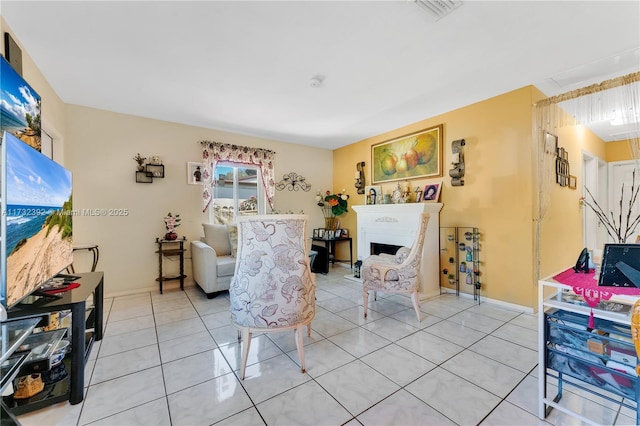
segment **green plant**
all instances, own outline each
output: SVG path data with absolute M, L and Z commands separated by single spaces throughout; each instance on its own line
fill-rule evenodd
M 319 191 L 316 193 L 316 198 L 318 205 L 322 208 L 325 218 L 331 216 L 339 216 L 347 212 L 348 212 L 348 203 L 349 195 L 344 194 L 345 190 L 344 188 L 342 193 L 333 194 L 329 191 L 326 191 L 325 195 L 323 198 Z

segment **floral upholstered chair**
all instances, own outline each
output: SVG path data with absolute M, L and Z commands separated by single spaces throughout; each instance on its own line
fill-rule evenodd
M 361 270 L 361 274 L 363 282 L 363 293 L 364 317 L 367 318 L 369 292 L 373 291 L 375 300 L 378 292 L 402 293 L 411 295 L 412 302 L 419 321 L 421 321 L 418 291 L 421 283 L 420 270 L 424 240 L 429 218 L 429 213 L 423 213 L 421 216 L 419 229 L 414 242 L 411 248 L 401 247 L 395 255 L 382 254 L 369 256 L 364 260 Z
M 243 342 L 241 366 L 241 380 L 245 377 L 246 364 L 253 332 L 269 332 L 295 329 L 295 338 L 302 372 L 305 372 L 304 354 L 302 336 L 305 325 L 310 333 L 310 324 L 315 315 L 315 275 L 311 273 L 306 235 L 307 215 L 278 215 L 238 216 L 238 248 L 235 272 L 229 291 L 232 323 L 239 329 Z

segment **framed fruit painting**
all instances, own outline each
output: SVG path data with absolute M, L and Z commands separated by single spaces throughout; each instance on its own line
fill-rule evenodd
M 372 146 L 372 184 L 384 182 L 421 178 L 439 177 L 443 175 L 442 165 L 443 145 L 443 124 L 378 144 Z

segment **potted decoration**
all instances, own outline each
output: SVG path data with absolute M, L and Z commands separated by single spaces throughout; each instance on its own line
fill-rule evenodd
M 325 229 L 334 230 L 338 227 L 337 216 L 340 216 L 348 211 L 348 203 L 349 195 L 345 194 L 345 189 L 343 189 L 341 193 L 333 194 L 329 191 L 326 191 L 324 198 L 318 190 L 316 197 L 317 204 L 321 207 L 325 220 Z
M 139 171 L 144 171 L 145 166 L 144 165 L 146 158 L 141 156 L 140 153 L 137 153 L 133 158 L 135 162 L 136 160 L 138 172 Z
M 174 229 L 181 225 L 180 224 L 181 219 L 179 214 L 173 215 L 170 211 L 165 218 L 164 216 L 164 220 L 167 232 L 164 237 L 167 240 L 176 240 L 178 236 Z
M 615 243 L 623 244 L 634 235 L 636 229 L 640 224 L 640 214 L 637 213 L 636 202 L 640 196 L 640 185 L 636 186 L 636 179 L 635 170 L 632 171 L 632 180 L 629 197 L 625 197 L 625 188 L 624 183 L 622 186 L 617 215 L 612 211 L 606 212 L 599 204 L 596 199 L 585 185 L 585 189 L 590 198 L 581 197 L 579 201 L 581 205 L 589 207 L 595 214 L 598 219 L 604 226 L 608 234 Z M 627 203 L 622 202 L 627 201 Z

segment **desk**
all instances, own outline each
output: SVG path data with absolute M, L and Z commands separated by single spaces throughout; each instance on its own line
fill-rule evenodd
M 101 340 L 103 336 L 103 285 L 104 279 L 103 272 L 89 272 L 87 273 L 78 273 L 80 286 L 71 290 L 59 294 L 60 298 L 54 299 L 40 298 L 36 296 L 29 296 L 22 302 L 9 309 L 8 314 L 8 321 L 24 318 L 29 318 L 64 310 L 72 310 L 71 338 L 70 389 L 58 395 L 51 395 L 36 402 L 24 404 L 25 400 L 7 406 L 16 415 L 69 399 L 70 404 L 77 404 L 83 401 L 85 363 L 89 356 L 93 342 Z M 87 299 L 93 295 L 93 309 L 87 309 Z
M 326 263 L 326 269 L 328 272 L 329 263 L 342 262 L 346 262 L 346 260 L 339 260 L 335 258 L 335 247 L 336 243 L 348 241 L 349 244 L 350 260 L 349 259 L 351 269 L 353 267 L 352 252 L 352 237 L 342 237 L 330 239 L 316 238 L 315 237 L 311 239 L 314 242 L 323 242 L 327 250 Z

